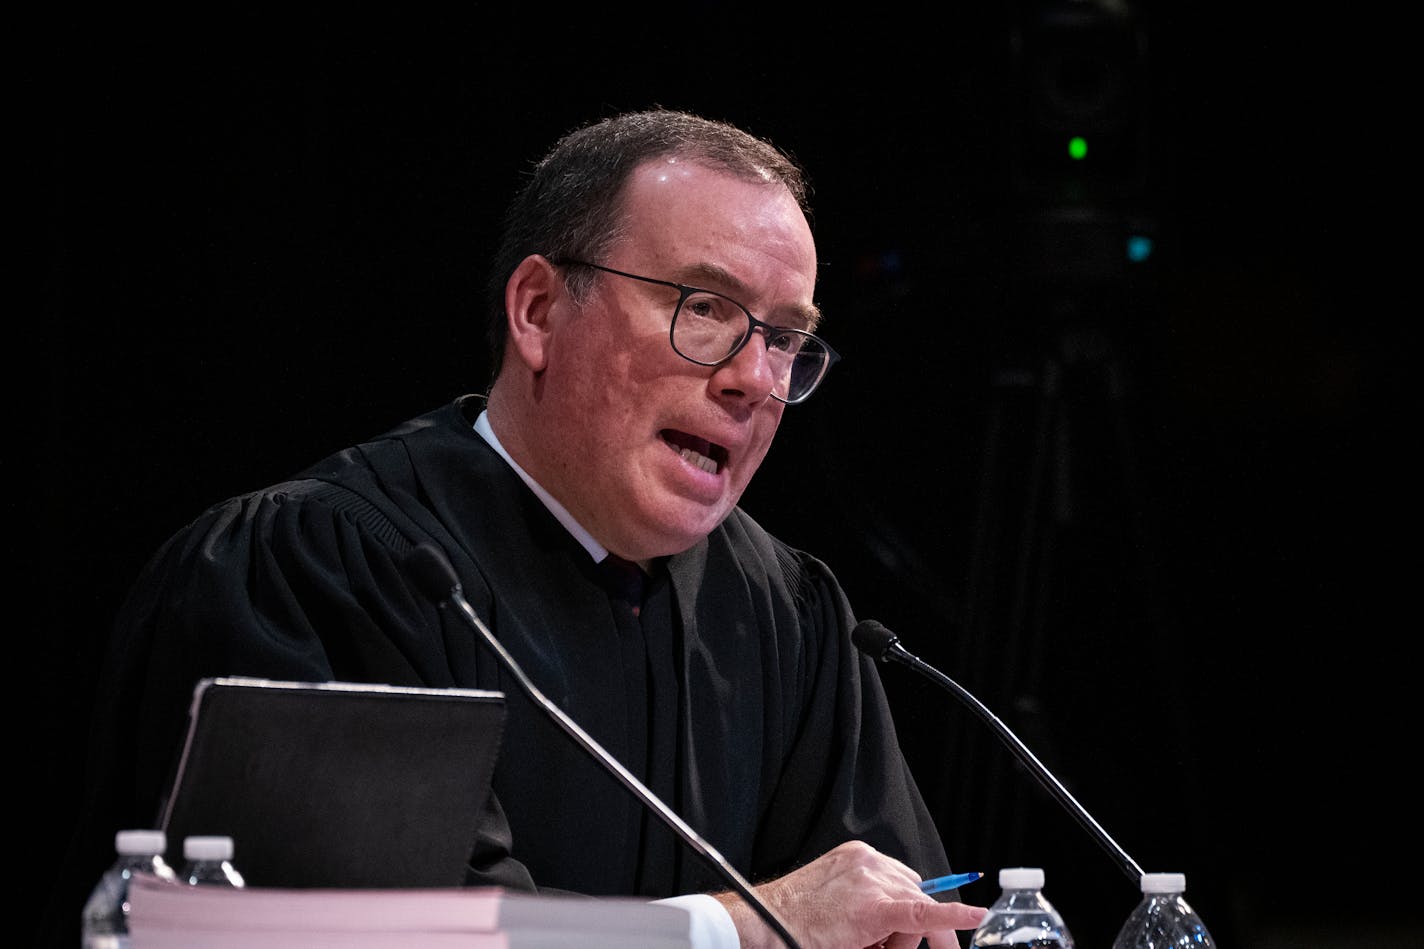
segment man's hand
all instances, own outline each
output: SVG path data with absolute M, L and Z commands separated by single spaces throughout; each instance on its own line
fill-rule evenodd
M 960 949 L 956 930 L 977 928 L 987 908 L 959 903 L 941 903 L 919 890 L 920 878 L 911 868 L 859 841 L 842 844 L 808 864 L 780 878 L 754 887 L 757 896 L 779 917 L 802 949 L 863 949 L 867 947 L 914 949 L 926 937 L 933 949 Z M 732 917 L 743 947 L 762 949 L 783 949 L 776 934 L 738 893 L 730 892 L 716 895 Z

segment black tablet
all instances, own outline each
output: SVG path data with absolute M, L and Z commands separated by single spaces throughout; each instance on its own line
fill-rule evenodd
M 202 679 L 195 688 L 186 737 L 161 814 L 171 863 L 180 867 L 185 836 L 232 836 L 235 866 L 250 885 L 281 887 L 421 887 L 462 885 L 498 755 L 505 721 L 504 693 L 461 689 L 432 689 L 346 683 L 309 683 L 232 677 Z

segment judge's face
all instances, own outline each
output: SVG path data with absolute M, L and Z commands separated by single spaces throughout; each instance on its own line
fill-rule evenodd
M 640 560 L 683 551 L 711 532 L 737 503 L 770 446 L 785 406 L 769 396 L 773 384 L 765 344 L 757 335 L 730 360 L 711 368 L 680 358 L 669 342 L 669 328 L 679 296 L 675 289 L 596 271 L 593 286 L 580 302 L 571 298 L 560 280 L 550 294 L 549 325 L 533 382 L 544 462 L 533 473 L 605 547 L 627 558 Z M 719 292 L 739 302 L 758 318 L 775 325 L 810 329 L 814 323 L 815 248 L 810 229 L 794 198 L 782 186 L 750 182 L 690 162 L 658 160 L 636 170 L 626 188 L 623 234 L 603 259 L 588 261 L 625 272 Z

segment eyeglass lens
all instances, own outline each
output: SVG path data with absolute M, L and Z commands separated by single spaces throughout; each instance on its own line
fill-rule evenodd
M 720 363 L 737 350 L 753 329 L 750 314 L 730 299 L 710 292 L 697 291 L 686 294 L 673 321 L 672 345 L 685 358 L 707 365 Z M 770 370 L 777 381 L 774 394 L 784 401 L 797 401 L 806 396 L 819 380 L 828 356 L 827 350 L 815 337 L 801 331 L 771 327 L 761 324 Z

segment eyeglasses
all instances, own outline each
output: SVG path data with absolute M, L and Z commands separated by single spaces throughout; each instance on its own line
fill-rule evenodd
M 720 293 L 629 273 L 579 260 L 554 260 L 560 266 L 581 266 L 646 283 L 673 288 L 679 292 L 669 331 L 671 346 L 679 356 L 698 365 L 717 366 L 734 358 L 760 327 L 766 346 L 768 363 L 774 381 L 771 396 L 784 403 L 793 404 L 806 400 L 815 390 L 840 356 L 829 344 L 809 332 L 772 325 L 756 318 L 743 305 Z

